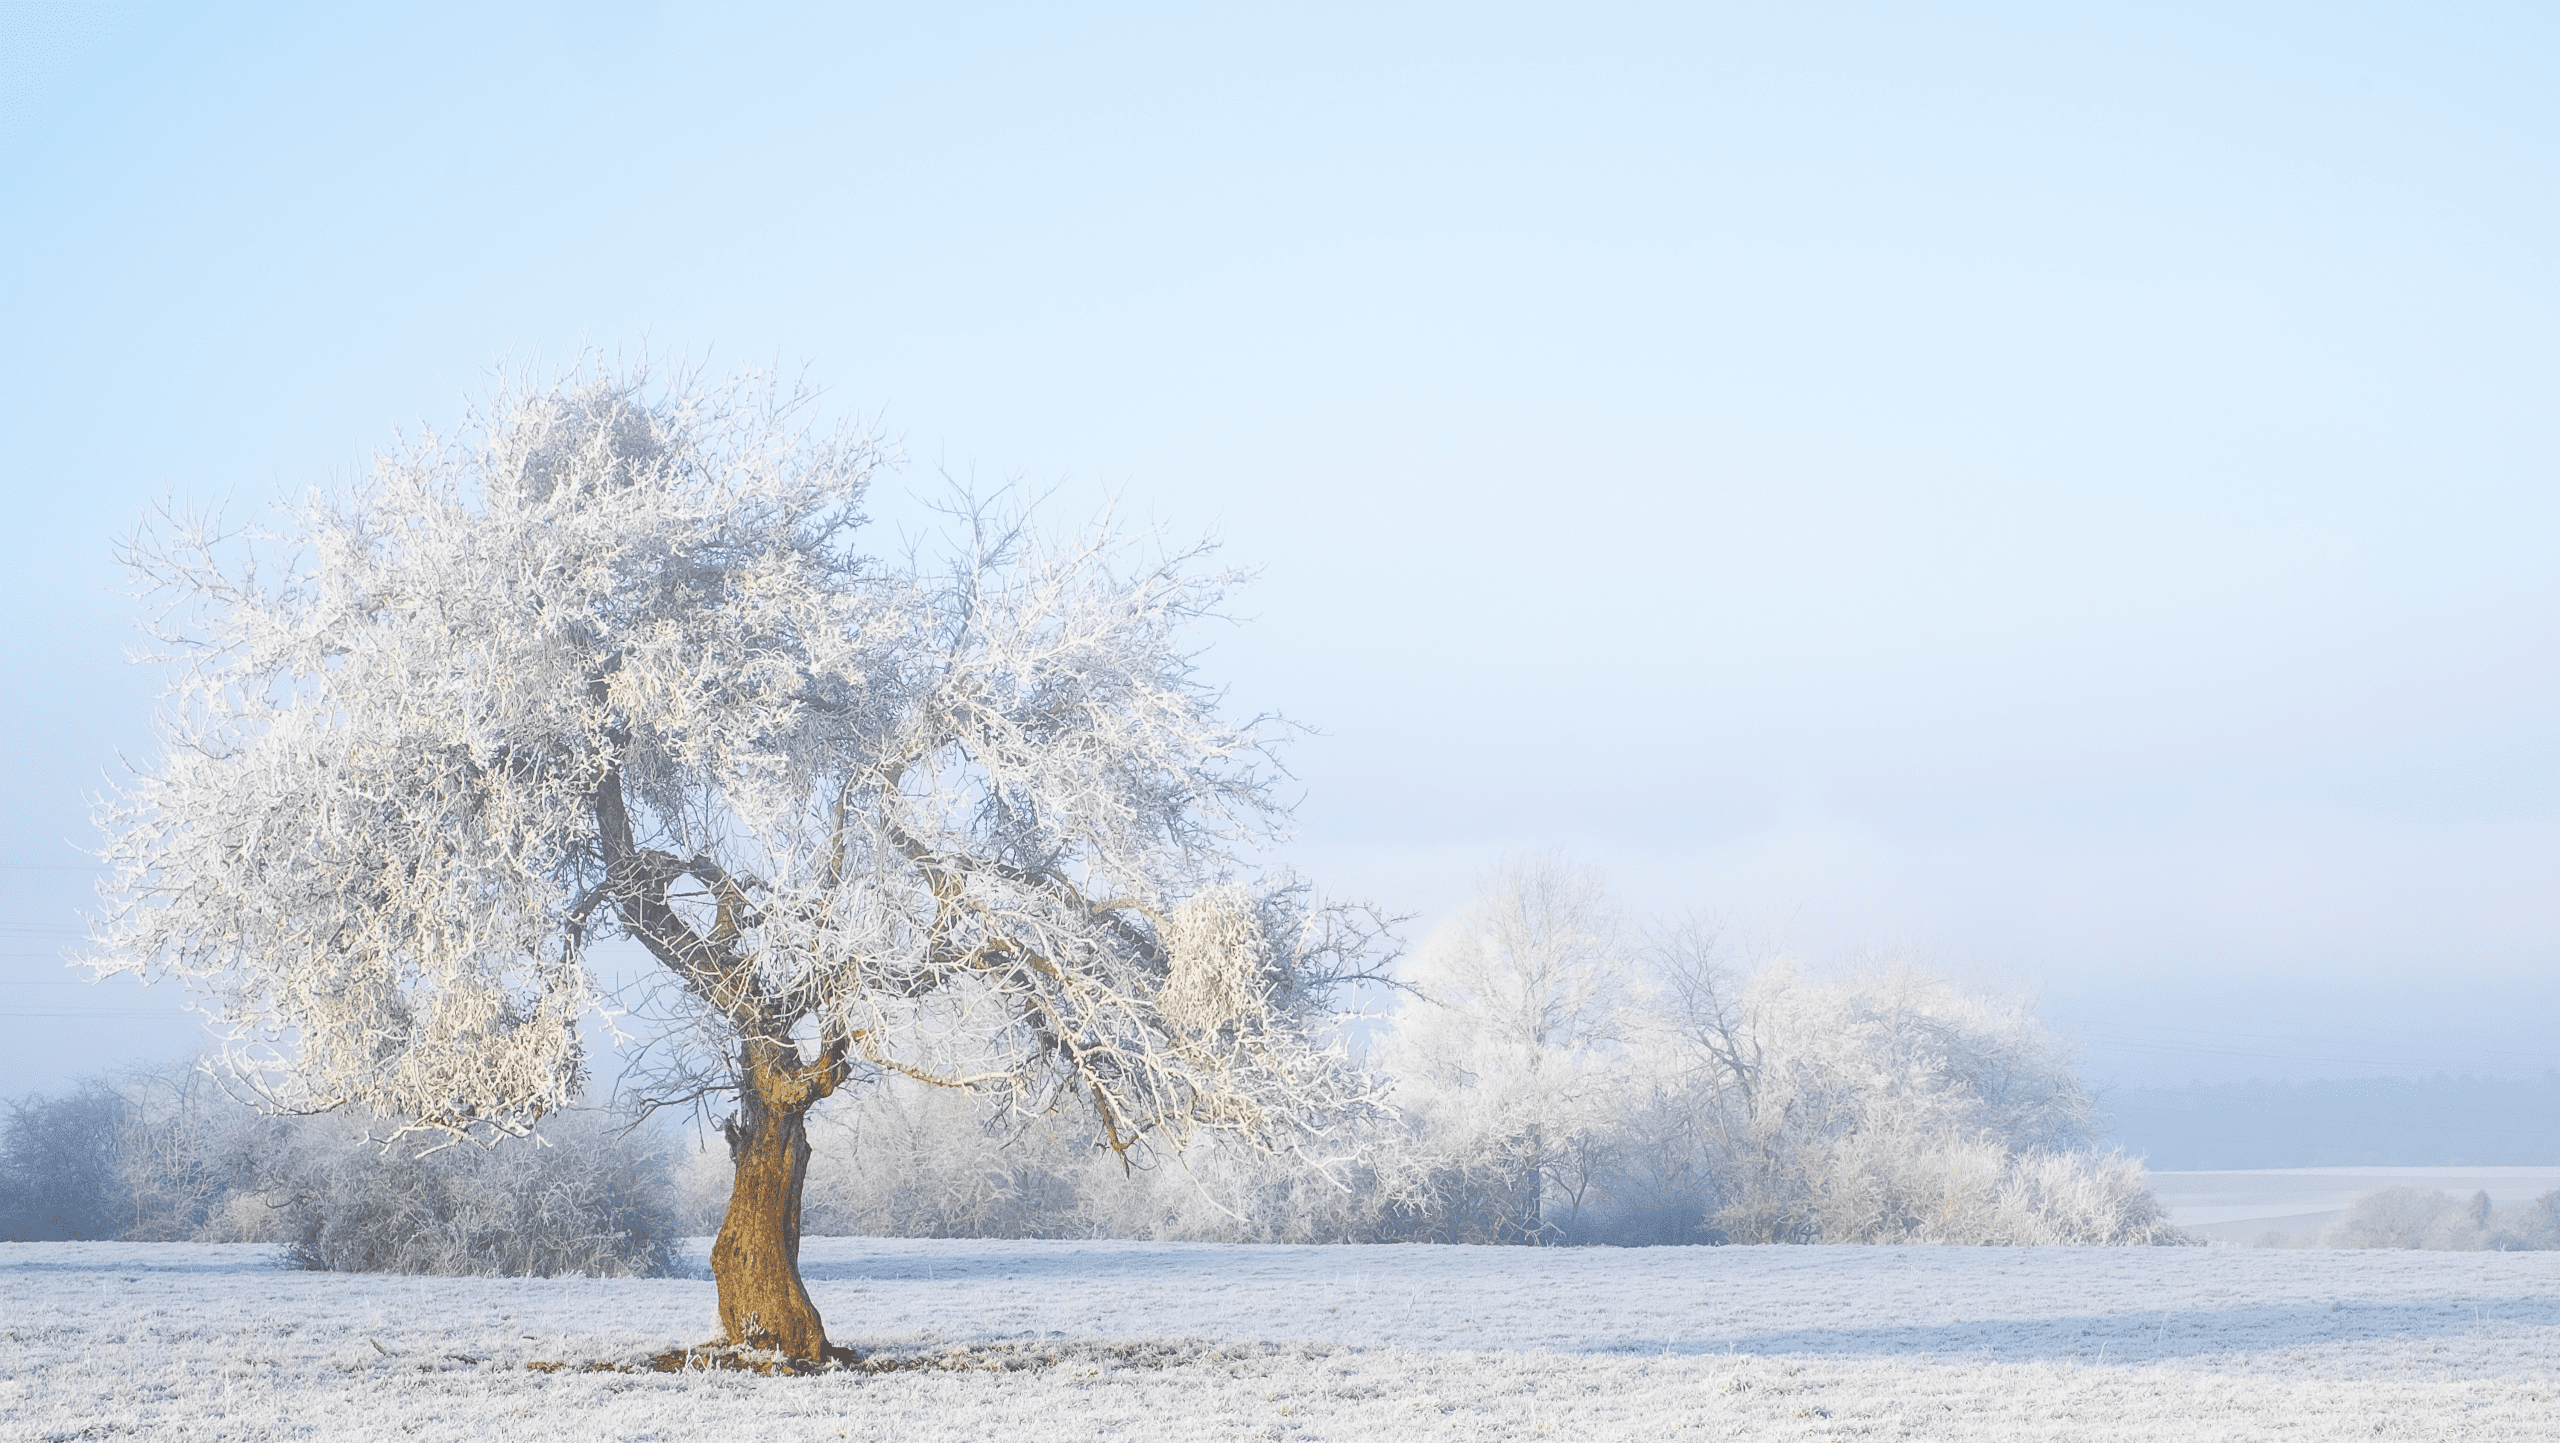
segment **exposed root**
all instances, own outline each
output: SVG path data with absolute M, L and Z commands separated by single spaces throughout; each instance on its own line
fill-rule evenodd
M 773 1376 L 805 1375 L 861 1366 L 862 1357 L 855 1349 L 827 1346 L 822 1361 L 798 1360 L 778 1351 L 737 1344 L 717 1343 L 664 1351 L 642 1360 L 608 1360 L 577 1364 L 555 1361 L 537 1361 L 526 1364 L 530 1371 L 553 1373 L 565 1372 L 670 1373 L 693 1371 L 741 1371 Z
M 905 1352 L 874 1351 L 853 1366 L 864 1372 L 1026 1372 L 1071 1365 L 1093 1369 L 1130 1368 L 1157 1370 L 1197 1358 L 1197 1351 L 1181 1343 L 1140 1343 L 1047 1345 L 994 1342 L 974 1344 L 956 1344 Z

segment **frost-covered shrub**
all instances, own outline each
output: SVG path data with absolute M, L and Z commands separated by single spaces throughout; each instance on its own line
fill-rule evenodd
M 1689 1093 L 1701 1113 L 1721 1197 L 1708 1227 L 1732 1241 L 2000 1243 L 2061 1242 L 2148 1243 L 2180 1240 L 2128 1159 L 2091 1149 L 2092 1109 L 2064 1052 L 2020 1003 L 1978 996 L 1902 969 L 1810 985 L 1779 966 L 1736 988 L 1720 973 L 1693 970 L 1680 1022 Z
M 1869 1138 L 1833 1148 L 1800 1214 L 1811 1239 L 1828 1242 L 2034 1246 L 2079 1244 L 2126 1245 L 2179 1240 L 2163 1209 L 2145 1186 L 2139 1165 L 2121 1155 L 2078 1152 L 2017 1151 L 1986 1141 Z
M 276 1212 L 276 1226 L 289 1264 L 319 1270 L 446 1275 L 656 1275 L 672 1270 L 679 1224 L 665 1161 L 657 1150 L 598 1121 L 572 1114 L 547 1122 L 537 1137 L 448 1147 L 420 1155 L 404 1144 L 379 1145 L 354 1119 L 315 1119 L 296 1129 L 291 1146 L 261 1160 L 256 1190 Z
M 1536 862 L 1491 878 L 1475 906 L 1423 949 L 1410 976 L 1423 1000 L 1406 1007 L 1380 1053 L 1404 1121 L 1377 1166 L 1387 1185 L 1381 1236 L 1460 1242 L 2157 1242 L 2181 1240 L 2129 1159 L 2092 1149 L 2093 1110 L 2065 1051 L 2019 1001 L 1972 993 L 1900 967 L 1813 982 L 1778 964 L 1741 979 L 1722 964 L 1711 932 L 1691 926 L 1637 949 L 1587 872 Z
M 32 1096 L 12 1103 L 0 1142 L 0 1236 L 32 1239 L 73 1237 L 280 1243 L 296 1266 L 432 1273 L 627 1275 L 665 1270 L 680 1229 L 666 1163 L 650 1137 L 624 1135 L 593 1114 L 565 1114 L 544 1124 L 539 1139 L 511 1140 L 496 1147 L 460 1146 L 419 1157 L 415 1145 L 386 1147 L 368 1140 L 364 1120 L 342 1115 L 283 1117 L 262 1114 L 197 1069 L 172 1069 L 112 1082 L 99 1078 L 62 1097 Z
M 969 1093 L 883 1079 L 813 1119 L 811 1172 L 804 1205 L 804 1228 L 812 1233 L 960 1237 L 1084 1236 L 1072 1179 L 1090 1148 L 1090 1130 L 1064 1128 L 1049 1118 L 1007 1128 L 989 1116 L 989 1104 Z M 1061 1135 L 1082 1132 L 1083 1149 Z
M 134 1074 L 121 1079 L 90 1078 L 64 1096 L 31 1095 L 7 1104 L 9 1123 L 0 1138 L 0 1236 L 19 1238 L 121 1238 L 135 1240 L 264 1240 L 209 1226 L 244 1184 L 260 1118 L 189 1068 Z
M 2142 1243 L 2181 1241 L 2130 1159 L 2091 1148 L 2092 1109 L 2063 1050 L 2022 1003 L 1972 993 L 1900 968 L 1811 983 L 1781 964 L 1740 980 L 1718 962 L 1706 936 L 1694 931 L 1658 942 L 1645 966 L 1590 994 L 1617 997 L 1613 1013 L 1582 1022 L 1586 1044 L 1533 1057 L 1529 1066 L 1483 1066 L 1484 1046 L 1386 1049 L 1411 1126 L 1402 1209 L 1389 1217 L 1390 1235 L 1457 1241 L 1601 1242 Z M 1528 1228 L 1506 1227 L 1531 1179 L 1544 1197 Z M 1520 1126 L 1520 1091 L 1536 1094 L 1543 1131 Z M 1425 1087 L 1393 1064 L 1422 1053 Z M 1425 1013 L 1424 1027 L 1447 1032 L 1450 1019 Z
M 2004 1182 L 1987 1241 L 2015 1245 L 2145 1245 L 2188 1241 L 2184 1234 L 2169 1224 L 2166 1210 L 2147 1186 L 2141 1164 L 2119 1152 L 2038 1152 L 2008 1157 Z
M 128 1105 L 113 1143 L 113 1160 L 123 1217 L 121 1236 L 138 1241 L 194 1240 L 236 1242 L 276 1241 L 275 1209 L 254 1192 L 261 1159 L 289 1146 L 298 1120 L 265 1116 L 224 1091 L 206 1071 L 186 1067 L 136 1075 L 118 1089 Z

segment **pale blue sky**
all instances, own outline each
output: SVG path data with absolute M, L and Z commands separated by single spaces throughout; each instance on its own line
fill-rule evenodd
M 173 999 L 56 985 L 85 883 L 68 848 L 117 749 L 148 751 L 149 680 L 116 660 L 131 635 L 109 544 L 159 494 L 255 506 L 354 469 L 401 426 L 450 421 L 502 357 L 567 359 L 584 343 L 798 368 L 906 442 L 906 489 L 948 470 L 1055 486 L 1062 520 L 1100 506 L 1216 534 L 1263 576 L 1210 656 L 1238 702 L 1311 722 L 1296 859 L 1333 885 L 1435 918 L 1504 855 L 1556 847 L 1605 869 L 1639 911 L 1705 910 L 1818 965 L 1879 953 L 2039 986 L 2102 1080 L 2560 1067 L 2559 566 L 2558 21 L 2535 6 L 1025 7 L 525 6 L 232 14 L 0 3 L 0 462 L 13 516 L 0 956 L 0 1093 L 191 1045 Z

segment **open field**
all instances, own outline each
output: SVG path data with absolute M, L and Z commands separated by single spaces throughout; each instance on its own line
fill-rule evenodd
M 2404 1186 L 2441 1190 L 2464 1200 L 2484 1190 L 2500 1208 L 2523 1203 L 2560 1188 L 2560 1167 L 2328 1167 L 2312 1168 L 2147 1173 L 2147 1181 L 2177 1226 L 2218 1241 L 2308 1246 L 2342 1218 L 2356 1197 L 2385 1188 Z
M 0 1244 L 0 1437 L 250 1438 L 1071 1439 L 1949 1438 L 2552 1438 L 2560 1429 L 2560 1255 L 2229 1249 L 1684 1248 L 1623 1251 L 811 1239 L 804 1262 L 837 1339 L 950 1367 L 809 1378 L 529 1371 L 528 1362 L 630 1359 L 707 1336 L 713 1307 L 707 1280 L 424 1280 L 279 1271 L 266 1248 L 175 1244 Z

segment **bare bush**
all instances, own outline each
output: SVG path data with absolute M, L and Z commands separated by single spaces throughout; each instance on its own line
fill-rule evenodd
M 274 1209 L 287 1263 L 312 1270 L 454 1275 L 644 1277 L 674 1270 L 678 1218 L 663 1156 L 590 1114 L 563 1114 L 545 1125 L 538 1136 L 481 1146 L 462 1144 L 420 1154 L 411 1146 L 377 1143 L 356 1119 L 313 1119 L 294 1129 L 291 1145 L 260 1159 L 257 1192 Z
M 140 1072 L 128 1078 L 118 1090 L 127 1105 L 111 1147 L 125 1238 L 144 1241 L 187 1240 L 267 1242 L 277 1240 L 274 1211 L 253 1189 L 262 1158 L 289 1144 L 296 1120 L 264 1117 L 225 1090 L 209 1071 L 189 1067 Z
M 336 1270 L 460 1274 L 621 1276 L 666 1271 L 680 1227 L 665 1159 L 650 1138 L 619 1131 L 597 1113 L 565 1113 L 545 1123 L 536 1137 L 429 1152 L 375 1141 L 383 1122 L 350 1115 L 268 1116 L 225 1091 L 206 1069 L 181 1068 L 137 1074 L 118 1084 L 98 1078 L 61 1097 L 25 1097 L 13 1103 L 0 1157 L 0 1235 L 16 1238 L 107 1238 L 281 1243 L 292 1265 Z

